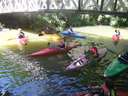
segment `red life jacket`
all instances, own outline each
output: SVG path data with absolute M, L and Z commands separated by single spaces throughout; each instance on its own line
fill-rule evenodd
M 96 47 L 93 47 L 88 50 L 93 53 L 95 55 L 99 54 L 98 53 L 98 51 Z

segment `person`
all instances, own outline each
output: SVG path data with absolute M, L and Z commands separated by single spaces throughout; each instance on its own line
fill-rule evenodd
M 120 36 L 120 31 L 119 30 L 115 30 L 115 34 L 116 36 Z
M 0 23 L 0 31 L 4 30 L 3 29 L 3 27 L 4 25 Z
M 98 51 L 97 47 L 96 47 L 94 42 L 91 43 L 91 48 L 89 48 L 89 50 L 93 55 L 95 57 L 99 57 Z
M 4 30 L 3 29 L 3 28 L 0 24 L 0 31 Z
M 112 36 L 112 40 L 114 43 L 114 45 L 117 45 L 120 39 L 120 31 L 119 30 L 115 30 L 115 34 Z
M 63 37 L 58 43 L 56 42 L 49 42 L 48 44 L 49 48 L 66 48 L 66 46 L 65 39 Z
M 23 33 L 21 28 L 19 28 L 18 31 L 19 32 L 18 37 L 20 39 L 25 38 L 25 36 L 24 31 Z
M 71 34 L 74 34 L 74 32 L 71 26 L 70 27 L 67 31 Z
M 19 44 L 23 45 L 27 45 L 28 41 L 28 39 L 25 35 L 23 31 L 22 33 L 22 29 L 20 27 L 18 30 L 19 34 L 18 35 L 18 40 Z
M 65 39 L 64 37 L 63 39 L 61 39 L 58 45 L 59 48 L 66 48 L 66 44 Z
M 42 36 L 46 33 L 43 31 L 39 33 L 38 36 Z

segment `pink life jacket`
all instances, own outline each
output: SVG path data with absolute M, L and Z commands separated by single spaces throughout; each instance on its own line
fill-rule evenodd
M 113 35 L 112 38 L 113 41 L 115 42 L 120 40 L 120 36 L 118 35 Z
M 26 37 L 19 39 L 19 43 L 22 45 L 26 45 L 28 41 L 28 38 Z

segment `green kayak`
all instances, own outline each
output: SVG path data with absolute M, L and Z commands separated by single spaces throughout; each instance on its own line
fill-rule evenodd
M 128 64 L 121 63 L 118 59 L 114 59 L 112 63 L 108 66 L 104 73 L 104 76 L 107 77 L 111 77 L 117 75 L 121 72 L 128 68 Z

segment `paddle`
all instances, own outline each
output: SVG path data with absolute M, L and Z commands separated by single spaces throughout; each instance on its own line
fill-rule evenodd
M 15 40 L 17 38 L 10 38 L 12 39 L 7 39 L 7 41 L 11 40 Z

